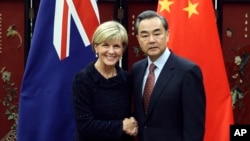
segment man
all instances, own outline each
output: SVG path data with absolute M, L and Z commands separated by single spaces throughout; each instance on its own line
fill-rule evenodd
M 168 41 L 169 37 L 168 25 L 166 19 L 162 16 L 153 11 L 147 10 L 138 15 L 135 26 L 137 33 L 137 39 L 142 50 L 147 56 L 146 58 L 135 63 L 132 67 L 131 71 L 133 79 L 133 86 L 135 115 L 139 128 L 139 132 L 138 137 L 139 141 L 202 141 L 204 136 L 205 126 L 205 107 L 206 103 L 205 98 L 205 90 L 204 90 L 202 73 L 200 69 L 196 64 L 173 53 L 166 45 Z M 149 75 L 154 84 L 149 85 L 148 84 L 147 80 Z M 154 64 L 153 69 L 149 71 L 149 67 L 152 62 Z M 143 99 L 148 97 L 149 101 Z M 148 96 L 148 93 L 152 95 Z

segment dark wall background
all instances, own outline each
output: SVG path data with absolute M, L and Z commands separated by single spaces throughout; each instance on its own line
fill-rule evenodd
M 245 0 L 245 1 L 235 2 L 237 1 L 224 2 L 223 5 L 222 41 L 222 45 L 226 67 L 231 89 L 234 89 L 237 93 L 232 95 L 233 99 L 235 100 L 235 104 L 233 105 L 234 109 L 234 118 L 236 124 L 250 124 L 250 94 L 249 96 L 250 88 L 250 66 L 249 62 L 250 46 L 250 1 Z M 235 57 L 237 56 L 241 57 L 242 64 L 240 65 L 235 64 Z
M 10 72 L 11 77 L 10 81 L 13 85 L 13 88 L 17 88 L 17 93 L 15 94 L 16 98 L 13 98 L 13 103 L 16 104 L 18 103 L 18 99 L 20 88 L 21 81 L 23 73 L 24 67 L 24 48 L 25 50 L 24 42 L 25 38 L 24 33 L 24 1 L 16 0 L 1 0 L 0 3 L 0 40 L 0 72 L 6 71 Z M 3 79 L 2 73 L 0 73 L 0 129 L 0 140 L 4 136 L 11 130 L 10 127 L 14 122 L 13 120 L 8 120 L 8 116 L 5 114 L 7 107 L 3 105 L 3 100 L 8 93 L 4 90 L 7 86 Z M 8 30 L 10 27 L 14 33 L 13 36 L 7 36 Z

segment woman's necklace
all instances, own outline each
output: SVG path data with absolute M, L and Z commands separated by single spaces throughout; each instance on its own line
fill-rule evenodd
M 113 77 L 117 75 L 116 70 L 115 68 L 112 72 L 108 73 L 104 72 L 106 71 L 101 72 L 101 73 L 104 77 L 108 79 L 109 78 Z
M 111 71 L 107 72 L 106 71 L 99 68 L 97 68 L 98 72 L 104 77 L 107 79 L 113 77 L 117 75 L 117 72 L 115 68 Z
M 101 75 L 107 79 L 113 77 L 117 75 L 117 71 L 115 67 L 116 66 L 109 66 L 109 67 L 104 65 L 104 66 L 99 63 L 101 62 L 98 63 L 97 61 L 94 65 L 97 70 Z

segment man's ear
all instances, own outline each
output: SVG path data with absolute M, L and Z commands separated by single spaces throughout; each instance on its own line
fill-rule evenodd
M 167 37 L 166 42 L 169 42 L 170 31 L 168 29 L 166 32 L 166 39 Z

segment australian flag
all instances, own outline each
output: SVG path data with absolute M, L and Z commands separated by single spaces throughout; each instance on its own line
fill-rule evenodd
M 38 13 L 33 36 L 24 74 L 21 88 L 19 114 L 18 118 L 17 141 L 73 141 L 74 139 L 75 126 L 73 114 L 72 93 L 71 89 L 73 77 L 76 72 L 85 67 L 86 64 L 95 59 L 95 56 L 90 44 L 92 35 L 95 29 L 99 24 L 99 17 L 97 5 L 95 0 L 41 0 Z

